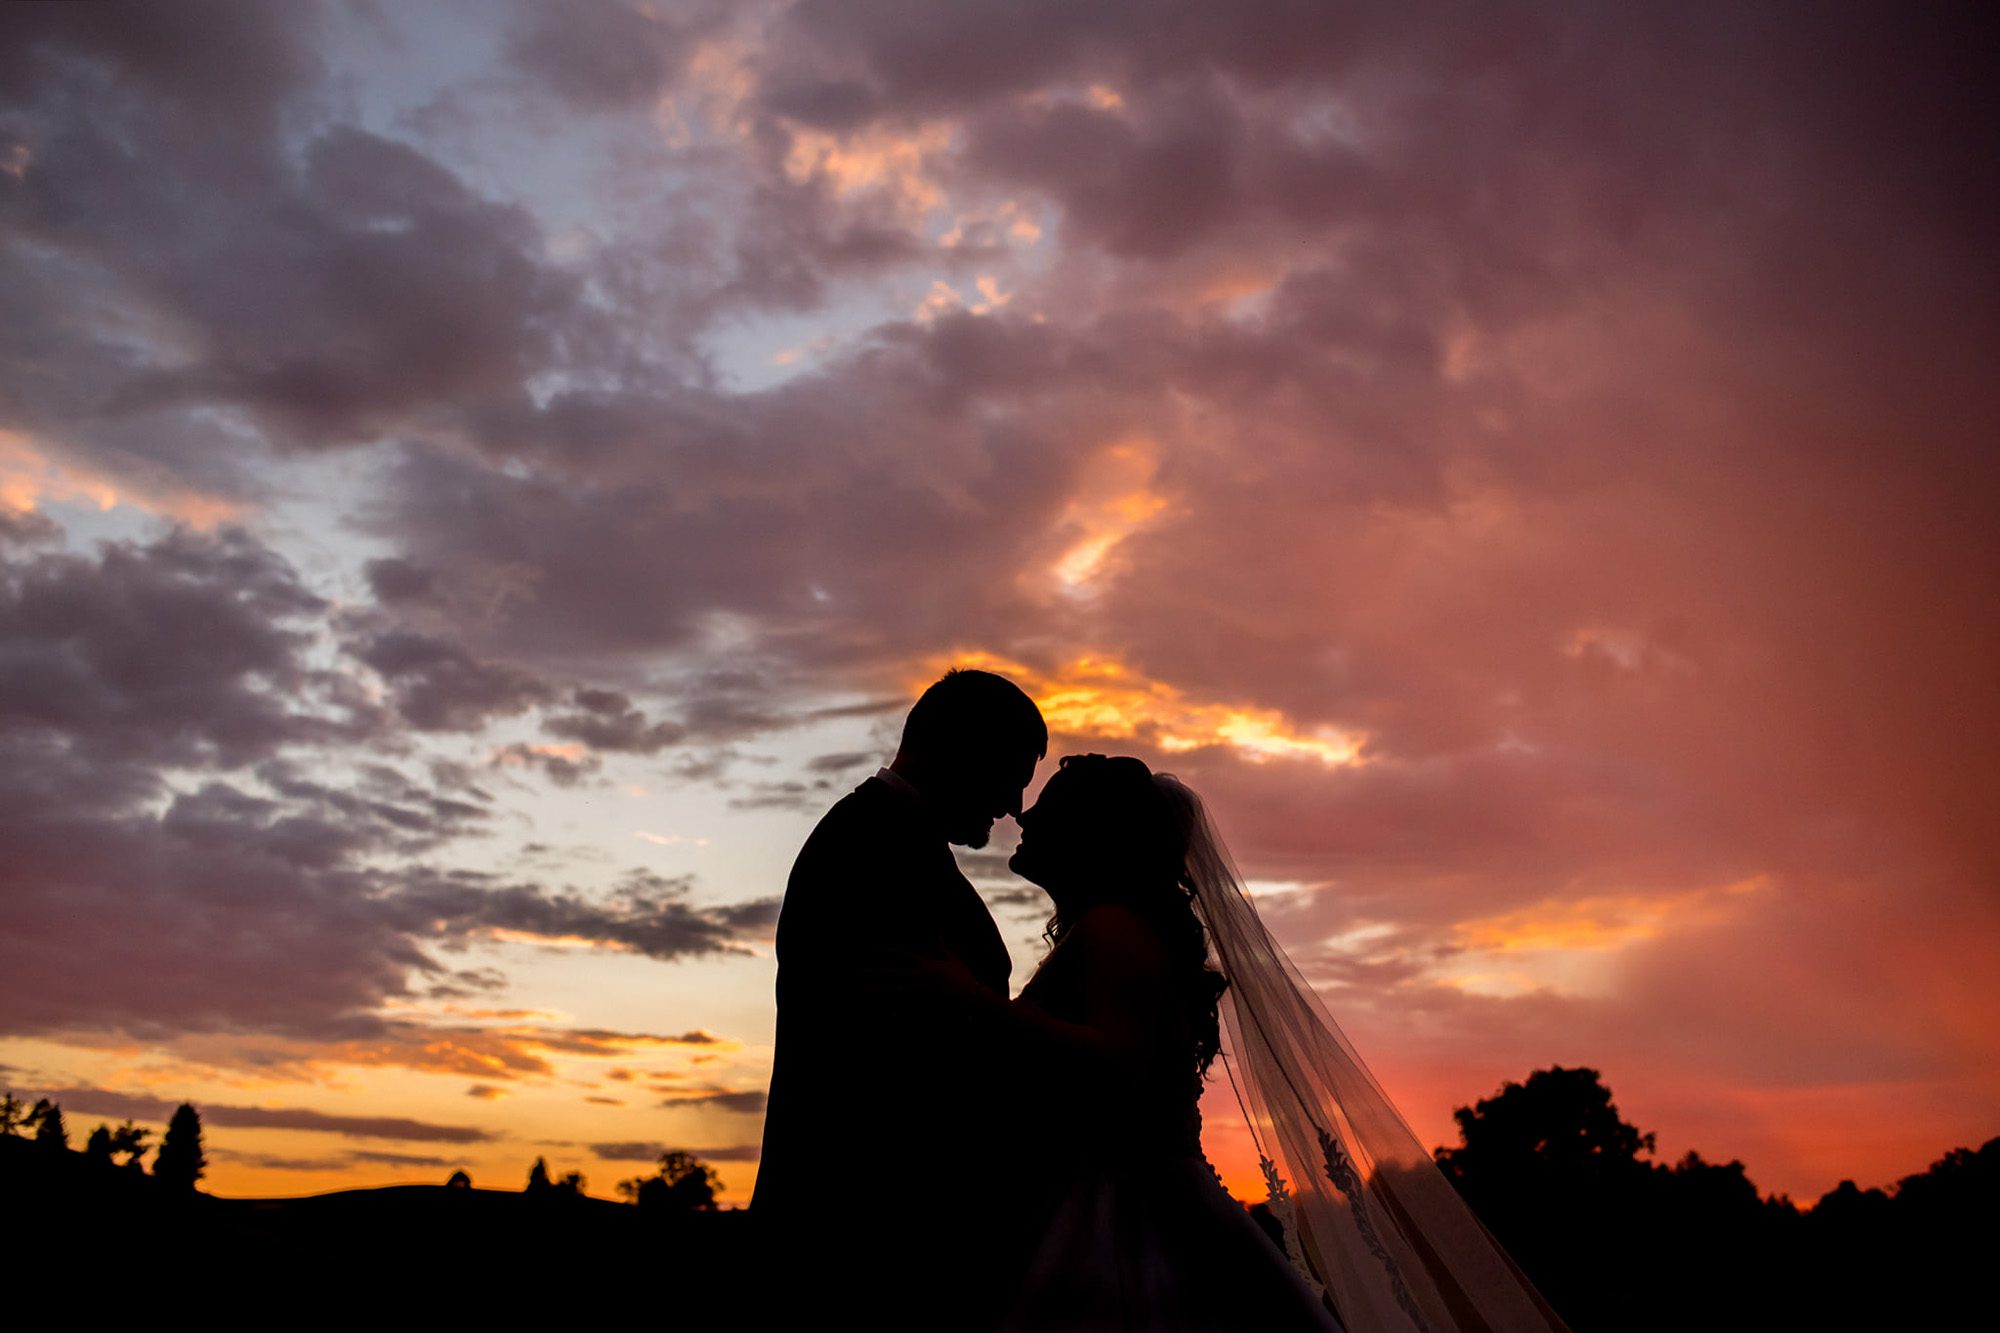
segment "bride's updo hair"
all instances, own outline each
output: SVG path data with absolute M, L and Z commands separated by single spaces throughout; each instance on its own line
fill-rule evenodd
M 1084 754 L 1062 756 L 1058 770 L 1065 800 L 1088 812 L 1091 831 L 1087 846 L 1076 847 L 1078 887 L 1061 901 L 1043 933 L 1053 948 L 1075 920 L 1091 907 L 1112 902 L 1136 911 L 1155 927 L 1185 987 L 1196 1037 L 1196 1065 L 1205 1074 L 1220 1046 L 1218 1005 L 1227 982 L 1210 964 L 1206 933 L 1194 907 L 1186 861 L 1192 813 L 1178 797 L 1185 789 L 1169 775 L 1156 775 L 1137 757 Z

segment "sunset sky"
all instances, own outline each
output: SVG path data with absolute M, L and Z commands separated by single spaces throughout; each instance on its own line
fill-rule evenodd
M 537 1155 L 605 1197 L 666 1146 L 708 1158 L 738 1204 L 753 1185 L 774 1022 L 772 928 L 790 859 L 823 809 L 887 759 L 914 693 L 954 661 L 1005 671 L 1041 700 L 1061 752 L 1133 752 L 1203 792 L 1272 925 L 1428 1145 L 1455 1142 L 1451 1111 L 1551 1063 L 1594 1066 L 1667 1161 L 1694 1148 L 1806 1203 L 1847 1177 L 1875 1186 L 2000 1133 L 2000 527 L 1996 156 L 1988 48 L 1934 5 L 801 2 L 168 5 L 6 5 L 0 38 L 0 1084 L 63 1104 L 73 1141 L 128 1116 L 158 1131 L 182 1099 L 202 1110 L 214 1193 L 286 1195 L 445 1177 L 516 1189 Z M 1047 898 L 1005 872 L 1013 826 L 962 859 L 1010 940 L 1017 988 L 1039 960 Z M 1211 1153 L 1244 1197 L 1260 1194 L 1224 1086 L 1207 1102 Z M 855 1034 L 855 1078 L 918 1056 Z

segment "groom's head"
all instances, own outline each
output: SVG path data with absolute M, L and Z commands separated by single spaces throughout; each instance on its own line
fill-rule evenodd
M 892 769 L 909 780 L 939 812 L 951 842 L 974 848 L 984 847 L 996 818 L 1018 813 L 1039 759 L 1047 752 L 1048 732 L 1037 706 L 1018 686 L 998 675 L 973 669 L 953 669 L 924 692 L 908 715 Z

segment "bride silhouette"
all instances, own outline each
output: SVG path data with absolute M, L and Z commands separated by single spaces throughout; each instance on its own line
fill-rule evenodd
M 1000 1326 L 1004 1330 L 1190 1329 L 1372 1333 L 1376 1330 L 1548 1332 L 1565 1327 L 1445 1180 L 1314 994 L 1264 928 L 1199 800 L 1187 786 L 1131 757 L 1065 756 L 1034 806 L 1020 814 L 1021 841 L 1009 867 L 1049 892 L 1056 908 L 1046 933 L 1053 946 L 1016 1000 L 997 997 L 951 957 L 917 963 L 921 987 L 983 1013 L 1034 1094 L 1024 1116 L 1021 1190 L 1045 1200 L 1039 1240 Z M 1284 1241 L 1281 1250 L 1222 1188 L 1201 1150 L 1198 1098 L 1220 1054 L 1254 1137 Z

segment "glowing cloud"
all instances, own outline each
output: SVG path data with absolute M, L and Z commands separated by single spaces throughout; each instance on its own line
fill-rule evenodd
M 822 177 L 842 199 L 870 193 L 888 200 L 902 215 L 919 220 L 946 200 L 944 191 L 930 171 L 929 161 L 948 147 L 954 130 L 948 123 L 926 125 L 909 134 L 880 130 L 842 137 L 802 127 L 794 130 L 784 164 L 786 175 L 797 184 Z
M 1248 704 L 1228 704 L 1190 700 L 1176 687 L 1144 677 L 1109 655 L 1080 656 L 1047 675 L 985 651 L 965 651 L 928 663 L 923 684 L 949 666 L 987 669 L 1012 678 L 1035 699 L 1054 734 L 1112 740 L 1138 739 L 1173 754 L 1217 746 L 1230 748 L 1252 763 L 1283 759 L 1315 760 L 1331 768 L 1364 764 L 1365 734 L 1326 728 L 1299 731 L 1280 711 Z
M 1073 597 L 1090 593 L 1106 574 L 1108 558 L 1120 544 L 1167 508 L 1170 502 L 1151 488 L 1159 465 L 1159 445 L 1143 436 L 1119 440 L 1098 454 L 1085 469 L 1077 491 L 1068 503 L 1056 533 L 1065 546 L 1049 571 L 1058 590 Z
M 237 516 L 241 507 L 225 500 L 178 488 L 157 490 L 115 480 L 95 470 L 53 459 L 21 433 L 0 428 L 0 511 L 19 514 L 37 511 L 49 502 L 86 503 L 106 512 L 122 504 L 164 517 L 181 520 L 202 531 Z

